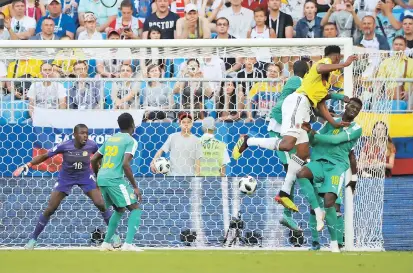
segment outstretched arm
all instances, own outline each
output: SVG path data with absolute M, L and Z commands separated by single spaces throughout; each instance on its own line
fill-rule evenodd
M 96 177 L 97 177 L 98 172 L 99 168 L 99 164 L 100 160 L 104 157 L 103 156 L 99 151 L 97 152 L 93 155 L 93 156 L 91 160 L 92 169 Z
M 354 194 L 356 188 L 357 180 L 357 161 L 353 150 L 351 150 L 349 154 L 350 167 L 351 169 L 352 174 L 350 182 L 345 186 L 347 187 L 351 187 L 353 194 Z
M 318 103 L 317 108 L 319 112 L 320 115 L 328 122 L 333 126 L 336 128 L 342 127 L 340 126 L 342 125 L 336 122 L 331 114 L 328 109 L 325 103 L 325 100 L 322 100 L 322 101 Z
M 37 165 L 47 160 L 48 158 L 54 156 L 49 153 L 51 152 L 46 152 L 46 153 L 39 155 L 33 158 L 32 159 L 31 161 L 19 167 L 13 172 L 13 176 L 18 177 L 16 176 L 20 176 L 23 173 L 25 176 L 28 172 L 30 167 L 31 168 L 33 165 Z
M 358 125 L 354 125 L 353 127 L 348 130 L 344 130 L 338 134 L 336 135 L 330 135 L 316 134 L 314 137 L 315 141 L 320 142 L 318 143 L 332 144 L 336 145 L 344 142 L 351 141 L 358 139 L 361 135 L 362 133 L 362 129 Z
M 357 59 L 357 56 L 355 55 L 350 55 L 344 63 L 336 64 L 318 64 L 318 66 L 316 68 L 318 74 L 324 74 L 332 72 L 336 70 L 342 69 L 351 65 L 353 61 Z

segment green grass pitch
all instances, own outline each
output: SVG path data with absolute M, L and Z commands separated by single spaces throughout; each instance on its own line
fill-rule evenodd
M 130 273 L 134 272 L 145 273 L 247 273 L 272 273 L 276 272 L 287 273 L 322 273 L 326 272 L 343 273 L 413 273 L 413 252 L 368 252 L 358 253 L 354 252 L 342 253 L 318 252 L 244 251 L 240 250 L 222 251 L 170 250 L 148 250 L 139 253 L 125 252 L 110 252 L 67 250 L 41 250 L 37 251 L 7 250 L 0 252 L 0 272 L 5 273 Z

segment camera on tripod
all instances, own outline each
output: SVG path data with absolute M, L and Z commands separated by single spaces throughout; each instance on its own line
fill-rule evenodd
M 244 229 L 244 221 L 242 221 L 241 215 L 241 211 L 239 211 L 237 217 L 232 217 L 231 221 L 230 222 L 229 227 L 227 231 L 222 245 L 230 247 L 232 246 L 241 243 L 239 242 L 244 242 L 244 240 L 241 236 L 241 230 Z

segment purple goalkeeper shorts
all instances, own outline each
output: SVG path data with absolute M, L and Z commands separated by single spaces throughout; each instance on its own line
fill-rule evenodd
M 58 179 L 58 181 L 54 186 L 53 191 L 63 192 L 67 195 L 69 195 L 73 186 L 77 185 L 78 186 L 82 189 L 84 193 L 88 193 L 88 192 L 97 188 L 96 183 L 93 179 L 92 179 L 88 177 L 78 180 L 68 180 Z

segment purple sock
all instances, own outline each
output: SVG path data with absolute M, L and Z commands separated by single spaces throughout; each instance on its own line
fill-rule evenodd
M 112 215 L 111 211 L 107 210 L 106 211 L 101 213 L 104 220 L 107 225 L 109 224 L 109 221 Z
M 43 214 L 41 214 L 32 236 L 32 239 L 37 240 L 37 239 L 40 234 L 44 229 L 48 222 L 50 218 L 45 217 Z

